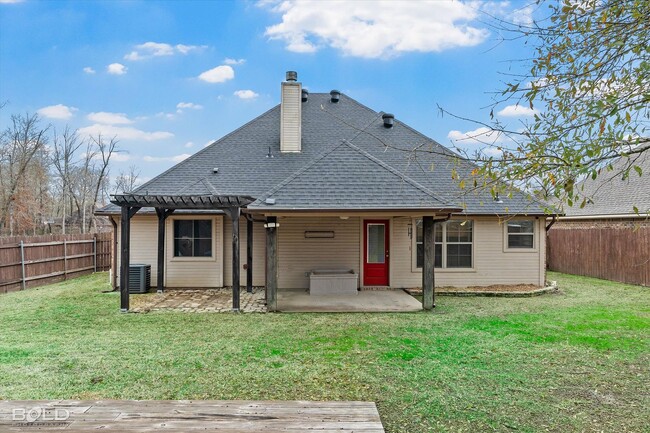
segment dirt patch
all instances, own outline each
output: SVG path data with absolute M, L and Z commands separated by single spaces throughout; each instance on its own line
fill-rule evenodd
M 497 284 L 496 285 L 482 286 L 456 287 L 451 286 L 437 287 L 435 289 L 436 295 L 465 296 L 503 296 L 518 297 L 535 296 L 546 293 L 557 291 L 557 287 L 543 287 L 532 284 L 503 285 Z M 421 296 L 422 292 L 421 288 L 404 289 L 410 294 L 414 296 Z

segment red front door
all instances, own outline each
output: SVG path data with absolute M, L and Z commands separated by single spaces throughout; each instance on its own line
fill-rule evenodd
M 389 220 L 364 220 L 364 286 L 389 286 Z

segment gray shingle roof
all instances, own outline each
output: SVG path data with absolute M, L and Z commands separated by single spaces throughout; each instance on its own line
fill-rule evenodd
M 579 183 L 576 187 L 581 195 L 590 199 L 583 209 L 579 207 L 579 203 L 571 207 L 565 207 L 566 216 L 617 215 L 634 214 L 633 206 L 637 207 L 640 214 L 650 214 L 650 150 L 646 150 L 643 154 L 620 158 L 612 163 L 612 171 L 602 170 L 600 175 L 596 179 L 588 178 Z M 640 167 L 642 171 L 641 177 L 634 169 L 630 170 L 629 175 L 626 179 L 622 179 L 622 171 L 631 164 Z
M 176 165 L 140 187 L 134 192 L 144 194 L 214 194 L 247 195 L 260 199 L 249 207 L 264 208 L 263 199 L 270 196 L 276 199 L 276 208 L 297 209 L 367 209 L 381 207 L 386 209 L 405 208 L 415 209 L 462 208 L 468 214 L 543 214 L 545 205 L 516 190 L 511 198 L 503 198 L 503 203 L 494 202 L 489 192 L 462 190 L 451 172 L 457 172 L 460 178 L 468 176 L 475 166 L 443 146 L 397 120 L 391 129 L 384 128 L 380 112 L 376 112 L 342 94 L 339 103 L 331 103 L 329 93 L 310 93 L 308 102 L 302 102 L 302 151 L 298 153 L 280 153 L 280 105 L 275 107 Z M 108 206 L 103 212 L 111 212 Z

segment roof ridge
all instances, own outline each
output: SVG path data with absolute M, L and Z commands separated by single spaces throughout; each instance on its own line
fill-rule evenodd
M 349 147 L 367 158 L 378 165 L 396 175 L 413 186 L 419 189 L 423 192 L 432 197 L 436 200 L 446 205 L 450 205 L 450 203 L 444 200 L 439 197 L 432 191 L 408 176 L 398 170 L 390 165 L 384 162 L 373 156 L 369 153 L 348 141 L 344 140 L 343 142 Z

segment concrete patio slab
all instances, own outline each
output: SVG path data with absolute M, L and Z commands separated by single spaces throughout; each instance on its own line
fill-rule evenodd
M 402 290 L 361 291 L 354 295 L 331 295 L 313 296 L 305 289 L 293 290 L 279 289 L 277 299 L 278 310 L 282 312 L 412 312 L 422 310 L 422 304 L 417 300 Z

